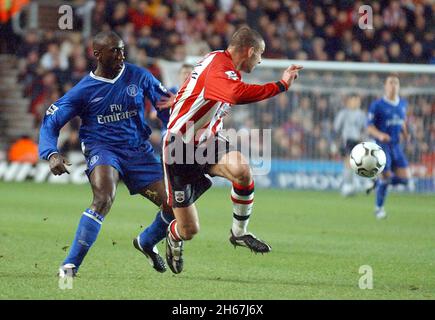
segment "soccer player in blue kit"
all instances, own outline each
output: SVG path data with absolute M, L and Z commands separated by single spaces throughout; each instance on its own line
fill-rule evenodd
M 141 194 L 161 208 L 152 224 L 133 240 L 133 245 L 147 257 L 153 268 L 159 272 L 166 272 L 166 266 L 155 245 L 165 237 L 168 224 L 173 220 L 173 211 L 167 204 L 161 163 L 153 153 L 153 149 L 148 139 L 151 132 L 144 118 L 144 101 L 147 97 L 158 111 L 160 118 L 169 118 L 163 114 L 169 112 L 168 108 L 174 96 L 148 71 L 143 68 L 124 62 L 124 43 L 118 35 L 112 32 L 101 32 L 95 36 L 93 43 L 94 55 L 98 61 L 96 70 L 83 78 L 79 83 L 48 108 L 40 131 L 39 149 L 40 157 L 49 161 L 50 170 L 55 176 L 68 172 L 69 161 L 57 151 L 57 142 L 60 129 L 75 116 L 81 117 L 80 138 L 83 153 L 87 162 L 87 173 L 93 192 L 92 204 L 83 212 L 72 244 L 68 255 L 59 268 L 59 277 L 75 276 L 85 256 L 97 237 L 103 222 L 113 203 L 120 178 L 124 181 L 131 194 Z
M 387 215 L 384 206 L 388 185 L 393 185 L 402 184 L 407 185 L 410 178 L 408 163 L 401 142 L 401 133 L 406 141 L 409 136 L 406 124 L 407 101 L 399 97 L 400 83 L 397 75 L 393 74 L 387 77 L 384 84 L 384 97 L 373 102 L 369 108 L 368 117 L 368 124 L 367 131 L 376 141 L 386 154 L 386 165 L 383 172 L 374 185 L 376 189 L 376 201 L 375 214 L 376 218 L 381 219 L 386 218 Z

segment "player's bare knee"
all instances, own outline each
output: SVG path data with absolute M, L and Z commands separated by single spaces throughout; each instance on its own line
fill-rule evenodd
M 108 194 L 106 195 L 98 195 L 94 197 L 92 205 L 95 211 L 104 216 L 108 213 L 114 201 L 114 197 Z
M 252 176 L 250 168 L 247 164 L 243 164 L 238 166 L 234 169 L 232 173 L 235 181 L 232 181 L 242 185 L 248 185 L 250 184 L 252 180 Z
M 198 223 L 194 223 L 192 224 L 188 224 L 181 227 L 179 231 L 181 237 L 185 240 L 190 240 L 198 233 L 200 228 Z

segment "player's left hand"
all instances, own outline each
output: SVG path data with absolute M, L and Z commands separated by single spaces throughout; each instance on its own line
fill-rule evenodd
M 156 104 L 156 108 L 160 110 L 171 108 L 175 100 L 176 95 L 169 91 L 168 90 L 169 97 L 167 97 L 163 96 Z

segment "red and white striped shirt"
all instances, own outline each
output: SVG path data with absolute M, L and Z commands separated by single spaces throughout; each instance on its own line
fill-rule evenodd
M 168 125 L 168 132 L 167 136 L 181 134 L 184 142 L 189 143 L 194 137 L 194 144 L 201 142 L 221 129 L 223 117 L 227 114 L 232 105 L 239 104 L 245 104 L 260 101 L 274 96 L 288 89 L 287 84 L 283 81 L 261 85 L 253 84 L 247 84 L 241 81 L 241 74 L 236 69 L 228 51 L 214 51 L 205 56 L 201 61 L 196 64 L 190 76 L 184 83 L 177 94 L 174 104 L 171 109 L 171 114 Z

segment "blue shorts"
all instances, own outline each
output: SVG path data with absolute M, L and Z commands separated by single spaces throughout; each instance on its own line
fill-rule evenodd
M 136 194 L 140 192 L 149 185 L 155 182 L 163 179 L 163 174 L 161 162 L 156 157 L 150 142 L 146 141 L 144 145 L 136 148 L 130 147 L 117 148 L 106 146 L 100 146 L 90 147 L 86 146 L 85 155 L 87 166 L 86 174 L 89 176 L 95 167 L 101 165 L 108 165 L 114 167 L 118 172 L 129 190 L 131 195 Z
M 386 163 L 384 171 L 389 171 L 394 170 L 397 168 L 404 168 L 408 167 L 408 162 L 404 153 L 402 145 L 398 144 L 386 144 L 378 143 L 384 151 L 386 155 Z

